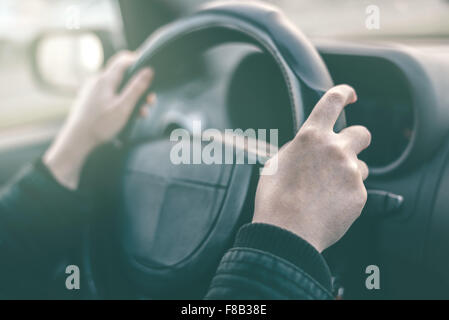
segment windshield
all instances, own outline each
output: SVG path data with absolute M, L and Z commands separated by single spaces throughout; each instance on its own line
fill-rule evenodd
M 115 35 L 114 39 L 119 39 L 121 28 L 121 21 L 117 11 L 115 0 L 32 0 L 0 0 L 0 129 L 0 133 L 7 129 L 34 124 L 40 121 L 54 121 L 59 122 L 66 114 L 71 104 L 73 97 L 44 89 L 38 85 L 32 75 L 30 64 L 30 47 L 33 41 L 37 36 L 50 30 L 64 30 L 75 29 L 84 30 L 97 28 L 108 31 Z M 52 62 L 57 66 L 57 61 Z
M 373 36 L 427 36 L 431 37 L 438 36 L 449 36 L 449 0 L 264 0 L 263 2 L 271 3 L 282 8 L 285 14 L 309 36 L 316 37 L 347 37 L 372 35 Z M 191 10 L 193 4 L 208 2 L 204 0 L 175 0 L 187 10 Z

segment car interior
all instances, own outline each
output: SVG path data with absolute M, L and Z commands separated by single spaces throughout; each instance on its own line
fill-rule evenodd
M 368 30 L 350 35 L 346 28 L 339 36 L 314 35 L 309 27 L 301 31 L 301 13 L 296 16 L 288 11 L 312 10 L 313 4 L 303 1 L 246 1 L 106 0 L 113 3 L 116 21 L 108 31 L 99 25 L 77 29 L 46 27 L 26 41 L 26 58 L 35 90 L 58 96 L 58 104 L 68 105 L 43 120 L 12 121 L 5 125 L 0 124 L 0 182 L 3 186 L 23 167 L 43 154 L 62 124 L 73 95 L 72 84 L 53 81 L 44 71 L 42 55 L 50 41 L 61 36 L 95 42 L 102 51 L 103 61 L 121 49 L 138 50 L 140 59 L 128 72 L 128 78 L 147 65 L 155 68 L 156 77 L 152 89 L 157 95 L 157 103 L 149 118 L 141 119 L 134 116 L 117 141 L 96 151 L 85 170 L 82 182 L 97 208 L 95 218 L 83 234 L 83 247 L 73 253 L 89 275 L 82 280 L 89 289 L 89 295 L 81 298 L 198 299 L 203 297 L 222 255 L 230 247 L 238 227 L 251 220 L 260 165 L 217 165 L 177 166 L 167 161 L 172 143 L 168 138 L 173 129 L 182 128 L 191 131 L 192 120 L 200 120 L 205 128 L 279 129 L 279 147 L 291 140 L 321 95 L 334 84 L 347 83 L 356 89 L 359 100 L 341 115 L 335 130 L 354 124 L 365 125 L 372 132 L 372 145 L 360 155 L 370 168 L 370 175 L 365 183 L 369 196 L 363 213 L 342 240 L 324 252 L 340 295 L 345 299 L 447 299 L 449 282 L 449 166 L 449 101 L 446 94 L 449 89 L 449 2 L 435 1 L 446 18 L 434 18 L 442 32 L 393 31 L 384 33 Z M 366 268 L 375 264 L 381 271 L 381 290 L 366 290 Z M 328 0 L 317 1 L 317 12 L 334 10 Z M 0 108 L 0 119 L 4 109 L 15 108 L 14 101 L 5 100 Z M 365 17 L 365 4 L 358 6 L 362 30 Z M 424 1 L 412 1 L 409 9 L 425 7 Z M 332 28 L 332 23 L 321 21 L 323 31 Z M 405 1 L 392 1 L 404 12 Z M 381 9 L 390 7 L 386 1 L 379 1 Z M 420 18 L 412 23 L 420 30 Z M 99 15 L 104 8 L 100 6 L 93 15 Z M 355 3 L 349 0 L 342 6 Z

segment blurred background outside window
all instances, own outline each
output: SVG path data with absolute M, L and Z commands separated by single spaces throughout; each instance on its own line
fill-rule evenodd
M 59 80 L 61 85 L 69 84 L 75 80 L 65 76 L 67 74 L 65 59 L 71 59 L 73 66 L 77 66 L 72 74 L 76 77 L 81 71 L 88 72 L 98 68 L 103 62 L 102 53 L 94 50 L 101 46 L 95 36 L 87 34 L 80 35 L 79 39 L 72 41 L 64 37 L 64 31 L 73 32 L 81 32 L 86 29 L 100 29 L 109 31 L 118 43 L 123 42 L 122 35 L 122 29 L 118 6 L 115 0 L 83 0 L 79 1 L 71 0 L 1 0 L 0 5 L 0 133 L 9 132 L 11 128 L 22 127 L 38 123 L 59 122 L 66 114 L 74 97 L 74 93 L 45 89 L 34 79 L 32 71 L 31 46 L 36 38 L 48 31 L 58 31 L 59 35 L 46 40 L 37 50 L 41 65 L 47 66 L 46 70 L 40 70 L 45 74 L 51 73 L 53 78 Z M 57 48 L 58 52 L 51 52 L 53 48 Z
M 96 36 L 88 33 L 83 35 L 82 30 L 100 30 L 107 31 L 111 38 L 115 49 L 125 47 L 121 17 L 117 0 L 1 0 L 0 5 L 0 134 L 13 129 L 49 122 L 60 123 L 66 114 L 74 97 L 74 90 L 49 90 L 33 77 L 33 67 L 31 50 L 33 42 L 41 35 L 50 30 L 60 30 L 55 35 L 41 42 L 34 55 L 39 61 L 39 71 L 43 79 L 52 84 L 67 88 L 72 87 L 91 73 L 95 72 L 103 62 L 104 57 L 100 49 L 102 45 Z M 449 39 L 449 0 L 443 0 L 267 0 L 283 9 L 286 14 L 310 37 L 339 38 L 362 38 L 373 36 L 436 38 L 440 41 Z M 208 0 L 147 0 L 178 7 L 180 13 L 187 14 Z M 380 30 L 370 30 L 365 27 L 366 9 L 370 5 L 377 5 L 380 11 Z M 63 31 L 72 32 L 80 31 L 80 36 L 76 38 L 66 38 Z

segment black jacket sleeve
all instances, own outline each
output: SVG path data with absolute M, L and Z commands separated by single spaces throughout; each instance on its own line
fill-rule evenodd
M 91 215 L 89 201 L 86 197 L 76 192 L 72 192 L 60 186 L 42 163 L 40 162 L 27 168 L 14 180 L 0 191 L 0 297 L 13 298 L 47 298 L 56 272 L 70 264 L 71 249 L 80 245 L 79 232 Z M 226 253 L 222 260 L 206 297 L 208 299 L 331 299 L 330 272 L 322 256 L 304 240 L 285 230 L 265 224 L 250 224 L 242 227 L 237 236 L 234 247 Z M 65 282 L 55 281 L 62 286 Z
M 211 299 L 249 299 L 253 300 L 266 299 L 333 299 L 331 294 L 332 288 L 330 271 L 324 259 L 318 251 L 305 241 L 289 231 L 267 224 L 247 224 L 240 229 L 233 248 L 226 253 L 219 266 L 206 298 Z
M 72 192 L 59 185 L 45 166 L 40 161 L 35 164 L 26 168 L 12 181 L 1 189 L 0 194 L 0 297 L 15 298 L 23 298 L 44 297 L 49 288 L 49 284 L 55 273 L 55 268 L 62 268 L 62 262 L 67 255 L 71 247 L 76 245 L 80 228 L 88 214 L 88 207 L 84 206 L 85 202 L 79 199 L 77 192 Z

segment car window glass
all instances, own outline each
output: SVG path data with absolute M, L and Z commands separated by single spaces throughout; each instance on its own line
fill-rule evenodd
M 59 122 L 63 119 L 69 108 L 74 97 L 74 94 L 63 93 L 43 87 L 34 79 L 31 67 L 30 48 L 35 38 L 49 31 L 62 33 L 93 29 L 106 31 L 116 35 L 115 39 L 119 37 L 122 28 L 116 0 L 81 0 L 77 1 L 69 0 L 54 1 L 48 0 L 1 0 L 0 6 L 0 132 L 20 126 L 54 121 Z M 57 61 L 48 61 L 57 72 Z M 67 53 L 60 53 L 62 57 Z

